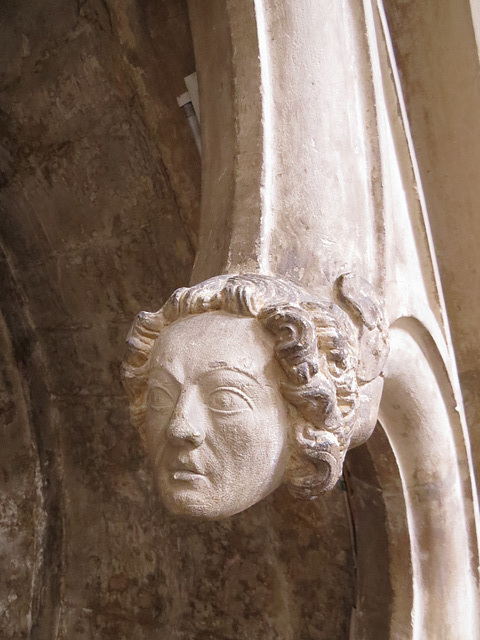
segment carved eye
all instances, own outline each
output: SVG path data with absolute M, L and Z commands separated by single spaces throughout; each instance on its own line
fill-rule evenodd
M 151 387 L 148 393 L 148 407 L 156 411 L 164 411 L 171 410 L 174 405 L 174 400 L 171 396 L 163 387 L 155 386 L 156 387 Z
M 232 387 L 219 387 L 211 393 L 208 399 L 208 406 L 213 412 L 228 414 L 241 412 L 253 407 L 251 400 L 241 391 L 239 389 Z

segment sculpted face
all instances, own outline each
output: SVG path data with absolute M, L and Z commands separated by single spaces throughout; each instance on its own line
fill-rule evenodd
M 212 518 L 226 517 L 246 509 L 269 494 L 282 483 L 288 459 L 288 422 L 286 402 L 280 393 L 279 384 L 284 374 L 273 356 L 273 339 L 265 333 L 256 319 L 235 317 L 218 312 L 210 312 L 176 321 L 165 329 L 157 339 L 152 353 L 148 389 L 145 427 L 148 453 L 153 463 L 157 486 L 164 504 L 173 513 Z

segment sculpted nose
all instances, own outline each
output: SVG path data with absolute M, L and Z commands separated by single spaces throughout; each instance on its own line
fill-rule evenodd
M 194 393 L 186 394 L 182 393 L 179 399 L 169 422 L 167 429 L 167 436 L 170 441 L 179 445 L 188 442 L 197 447 L 201 445 L 205 439 L 205 429 L 202 423 L 199 415 L 201 412 L 196 410 L 196 399 Z

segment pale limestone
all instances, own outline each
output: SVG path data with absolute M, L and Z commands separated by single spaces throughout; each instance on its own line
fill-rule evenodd
M 189 288 L 178 289 L 157 313 L 139 313 L 128 337 L 130 356 L 124 365 L 125 383 L 130 396 L 132 422 L 139 427 L 154 467 L 160 495 L 172 512 L 207 517 L 226 517 L 250 507 L 286 481 L 292 493 L 310 500 L 337 484 L 347 449 L 366 440 L 375 426 L 382 385 L 380 376 L 388 353 L 385 320 L 381 303 L 369 284 L 348 273 L 340 278 L 332 295 L 340 304 L 314 298 L 297 286 L 279 279 L 253 274 L 218 276 Z M 240 379 L 228 386 L 221 383 L 221 371 L 236 372 L 255 381 L 256 386 L 248 391 Z M 234 408 L 222 414 L 219 397 Z

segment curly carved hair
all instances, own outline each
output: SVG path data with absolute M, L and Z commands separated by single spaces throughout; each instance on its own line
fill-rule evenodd
M 267 332 L 273 336 L 275 356 L 286 374 L 286 381 L 280 382 L 281 393 L 292 407 L 292 454 L 286 480 L 292 493 L 302 498 L 311 498 L 333 487 L 341 474 L 343 461 L 352 436 L 356 428 L 358 393 L 359 387 L 356 373 L 359 357 L 358 329 L 349 315 L 339 306 L 328 300 L 313 300 L 305 291 L 290 283 L 273 277 L 253 274 L 249 275 L 218 276 L 191 287 L 177 289 L 157 313 L 141 312 L 134 321 L 127 340 L 129 355 L 123 366 L 124 382 L 130 399 L 131 419 L 143 435 L 146 410 L 146 397 L 150 366 L 150 356 L 156 339 L 166 326 L 189 315 L 221 310 L 232 315 L 256 318 Z

